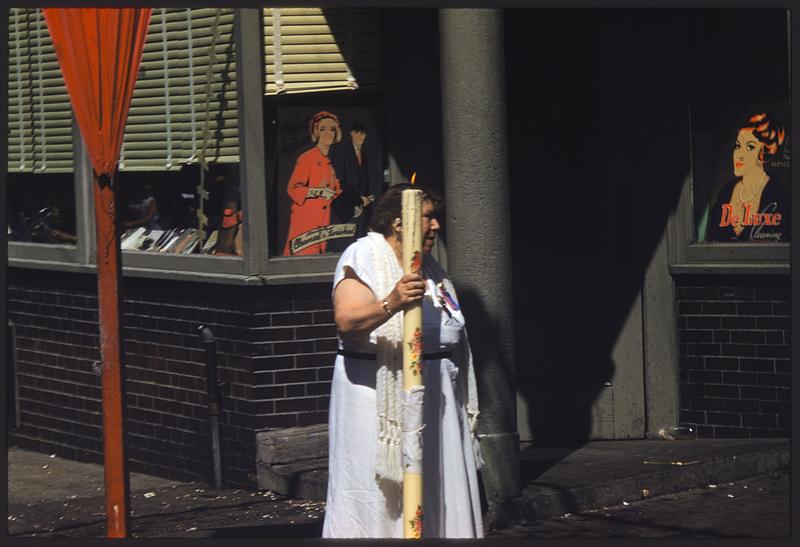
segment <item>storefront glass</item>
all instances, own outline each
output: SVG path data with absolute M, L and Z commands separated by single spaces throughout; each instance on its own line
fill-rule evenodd
M 715 10 L 711 12 L 699 11 L 692 17 L 691 82 L 692 160 L 693 170 L 695 242 L 752 243 L 782 243 L 790 240 L 790 138 L 788 28 L 786 10 Z

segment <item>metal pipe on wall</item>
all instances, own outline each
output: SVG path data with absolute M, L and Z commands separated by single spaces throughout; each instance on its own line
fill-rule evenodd
M 216 342 L 212 330 L 205 326 L 200 326 L 198 329 L 201 342 L 204 346 L 206 357 L 206 370 L 207 402 L 209 410 L 209 416 L 211 435 L 211 445 L 213 461 L 213 484 L 216 489 L 222 489 L 222 467 L 219 428 L 220 400 L 220 385 L 218 381 L 216 354 Z

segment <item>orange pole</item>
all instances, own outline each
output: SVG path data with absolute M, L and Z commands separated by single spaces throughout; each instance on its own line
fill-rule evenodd
M 100 343 L 102 362 L 102 393 L 104 448 L 104 472 L 106 499 L 107 538 L 127 538 L 129 526 L 129 487 L 125 454 L 124 399 L 122 357 L 120 338 L 120 281 L 121 277 L 120 244 L 116 232 L 116 197 L 113 182 L 107 176 L 95 177 L 94 186 L 97 244 L 98 295 Z

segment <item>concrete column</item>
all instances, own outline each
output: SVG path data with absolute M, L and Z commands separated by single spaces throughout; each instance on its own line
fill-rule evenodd
M 447 223 L 448 270 L 458 290 L 465 314 L 476 370 L 480 409 L 478 430 L 486 465 L 480 473 L 489 505 L 489 523 L 498 527 L 515 518 L 520 494 L 519 441 L 516 424 L 511 242 L 507 172 L 507 140 L 503 11 L 492 9 L 441 9 L 440 14 L 440 39 L 443 133 L 443 156 Z

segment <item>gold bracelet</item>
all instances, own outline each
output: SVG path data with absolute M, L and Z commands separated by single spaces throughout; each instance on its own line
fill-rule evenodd
M 393 313 L 389 308 L 389 303 L 388 299 L 384 299 L 381 304 L 386 313 L 392 317 Z

